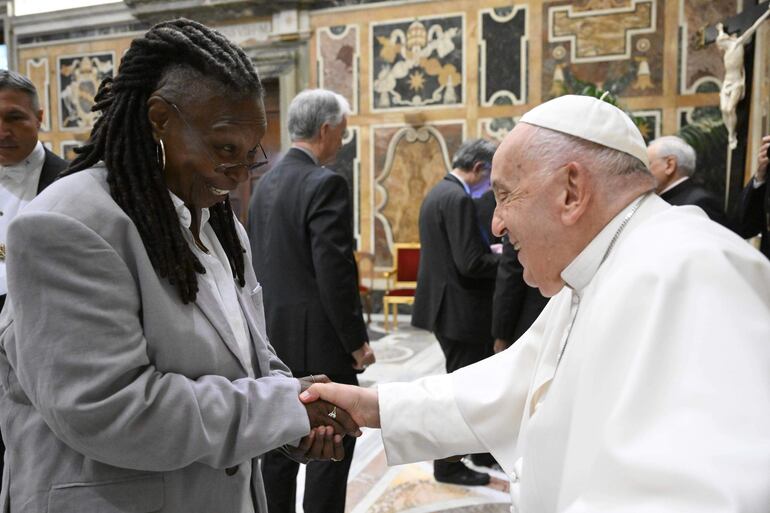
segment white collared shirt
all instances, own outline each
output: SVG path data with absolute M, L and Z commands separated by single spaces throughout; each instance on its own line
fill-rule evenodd
M 235 337 L 239 350 L 238 356 L 251 378 L 255 377 L 252 363 L 254 355 L 247 323 L 243 314 L 238 297 L 238 293 L 228 258 L 215 233 L 209 222 L 210 214 L 209 209 L 201 209 L 200 232 L 200 240 L 209 251 L 208 253 L 199 248 L 195 242 L 190 228 L 192 219 L 190 212 L 181 199 L 170 191 L 169 193 L 179 218 L 183 234 L 190 248 L 206 270 L 205 274 L 198 274 L 199 284 L 212 290 L 217 298 L 220 306 Z
M 667 192 L 690 178 L 689 176 L 685 176 L 680 178 L 673 182 L 669 185 L 662 191 L 658 194 L 661 195 Z
M 36 195 L 42 169 L 45 159 L 45 151 L 42 144 L 39 140 L 32 152 L 23 160 L 17 164 L 10 166 L 0 166 L 0 243 L 6 245 L 7 227 L 15 217 Z M 7 294 L 6 271 L 5 260 L 0 260 L 0 295 Z

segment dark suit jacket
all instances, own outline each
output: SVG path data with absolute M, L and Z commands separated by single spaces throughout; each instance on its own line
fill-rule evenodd
M 61 172 L 67 167 L 68 162 L 57 156 L 46 148 L 45 151 L 45 158 L 38 184 L 37 191 L 37 195 L 41 192 L 54 181 L 59 174 Z M 0 296 L 0 310 L 2 310 L 7 296 L 4 294 Z
M 454 340 L 482 343 L 489 343 L 491 336 L 491 315 L 493 291 L 499 255 L 494 255 L 483 241 L 478 224 L 477 215 L 472 198 L 467 195 L 460 181 L 450 173 L 428 193 L 422 204 L 419 217 L 421 252 L 412 322 L 414 326 L 435 332 Z
M 722 203 L 718 197 L 706 188 L 694 182 L 693 179 L 688 179 L 669 190 L 661 194 L 660 197 L 672 205 L 678 206 L 689 205 L 694 205 L 703 209 L 710 219 L 724 226 L 728 226 L 728 222 L 723 208 Z
M 754 179 L 752 178 L 743 191 L 738 209 L 738 216 L 735 223 L 735 228 L 739 235 L 745 238 L 749 238 L 761 234 L 760 251 L 770 259 L 770 189 L 767 181 L 758 188 L 754 188 Z
M 528 286 L 523 280 L 523 268 L 518 259 L 518 253 L 506 239 L 503 245 L 503 254 L 498 268 L 494 295 L 493 310 L 492 335 L 497 339 L 502 339 L 511 343 L 517 340 L 533 323 L 547 304 L 548 299 L 541 295 L 538 289 Z
M 353 237 L 348 187 L 344 177 L 316 164 L 302 150 L 292 149 L 276 165 L 259 180 L 250 204 L 249 230 L 255 274 L 263 287 L 268 336 L 278 355 L 293 371 L 334 374 L 354 374 L 352 353 L 368 340 L 358 289 L 358 275 L 353 253 Z

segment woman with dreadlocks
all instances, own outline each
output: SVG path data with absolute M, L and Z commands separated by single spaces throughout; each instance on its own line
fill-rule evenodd
M 297 399 L 304 383 L 293 378 L 267 342 L 260 286 L 254 276 L 244 230 L 232 213 L 227 194 L 267 160 L 259 142 L 267 129 L 260 82 L 246 54 L 218 33 L 188 19 L 158 24 L 132 43 L 115 78 L 101 83 L 94 109 L 102 113 L 87 143 L 62 177 L 24 211 L 9 228 L 7 243 L 9 301 L 0 320 L 0 420 L 7 447 L 2 504 L 13 512 L 144 512 L 267 513 L 257 458 L 278 446 L 301 458 L 342 458 L 341 434 L 358 431 L 347 415 L 327 403 L 308 409 Z

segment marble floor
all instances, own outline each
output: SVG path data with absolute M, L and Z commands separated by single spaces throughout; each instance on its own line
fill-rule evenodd
M 441 512 L 464 513 L 508 513 L 510 509 L 507 477 L 501 472 L 491 471 L 492 481 L 487 487 L 467 487 L 438 483 L 433 478 L 431 461 L 393 467 L 387 467 L 383 446 L 378 430 L 365 429 L 363 435 L 357 442 L 349 478 L 346 513 L 424 513 Z M 399 328 L 386 334 L 382 327 L 382 316 L 373 315 L 370 327 L 372 345 L 378 360 L 360 378 L 361 386 L 367 386 L 396 381 L 409 381 L 420 377 L 444 372 L 444 359 L 438 344 L 432 334 L 409 326 L 409 316 L 399 315 Z M 304 487 L 304 475 L 301 470 L 298 479 L 297 512 L 303 512 L 301 491 Z

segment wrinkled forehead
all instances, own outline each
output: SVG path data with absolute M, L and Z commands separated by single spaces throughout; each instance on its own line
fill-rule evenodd
M 532 127 L 525 124 L 518 124 L 503 140 L 495 153 L 493 158 L 491 180 L 492 184 L 512 184 L 522 179 L 527 171 L 532 158 L 527 149 L 528 142 L 532 133 Z

